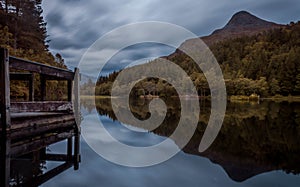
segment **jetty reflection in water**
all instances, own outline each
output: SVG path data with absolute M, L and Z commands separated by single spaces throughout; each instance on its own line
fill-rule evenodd
M 76 149 L 79 145 L 79 137 L 78 131 L 74 130 L 76 128 L 70 127 L 69 128 L 59 129 L 45 132 L 42 134 L 31 134 L 31 136 L 21 138 L 1 137 L 1 141 L 6 141 L 11 143 L 9 155 L 11 156 L 5 158 L 7 165 L 5 172 L 1 172 L 1 174 L 9 177 L 9 182 L 8 186 L 25 186 L 32 187 L 39 186 L 63 172 L 72 167 L 76 170 L 79 169 L 80 156 Z M 58 152 L 50 150 L 48 147 L 58 142 L 64 147 Z M 19 132 L 13 132 L 11 136 L 14 137 L 13 135 Z M 6 186 L 6 184 L 1 184 L 1 186 Z

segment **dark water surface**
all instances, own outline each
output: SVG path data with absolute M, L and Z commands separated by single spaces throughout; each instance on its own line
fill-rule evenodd
M 198 146 L 209 118 L 210 112 L 209 102 L 200 101 L 201 111 L 198 127 L 192 139 L 184 149 L 171 159 L 158 165 L 144 168 L 132 168 L 120 166 L 105 160 L 92 150 L 82 138 L 81 147 L 82 162 L 78 171 L 70 169 L 58 175 L 41 186 L 47 187 L 54 186 L 64 187 L 75 186 L 81 187 L 86 186 L 91 187 L 95 186 L 122 187 L 158 186 L 162 187 L 201 186 L 209 187 L 214 186 L 262 186 L 266 187 L 285 186 L 300 186 L 300 104 L 284 102 L 278 103 L 265 101 L 258 103 L 228 103 L 226 115 L 222 128 L 217 138 L 208 150 L 202 153 L 198 153 Z M 106 129 L 117 139 L 129 145 L 138 146 L 147 146 L 156 144 L 162 141 L 173 132 L 178 122 L 180 111 L 178 107 L 178 101 L 167 101 L 168 105 L 167 116 L 163 124 L 152 132 L 135 132 L 130 130 L 115 118 L 109 99 L 96 100 L 97 109 L 93 108 L 89 100 L 82 102 L 83 106 L 82 110 L 84 117 L 96 122 L 100 118 Z M 131 101 L 131 110 L 136 117 L 142 119 L 147 119 L 150 115 L 148 109 L 149 100 Z M 48 147 L 53 152 L 58 152 L 66 149 L 62 142 Z M 55 163 L 45 163 L 48 169 L 54 167 Z M 98 112 L 100 116 L 89 116 L 91 112 Z M 122 158 L 130 155 L 114 155 Z M 122 109 L 122 103 L 120 103 L 120 109 Z

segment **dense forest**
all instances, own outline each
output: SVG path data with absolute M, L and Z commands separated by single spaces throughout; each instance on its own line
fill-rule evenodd
M 263 97 L 282 95 L 286 96 L 291 95 L 300 95 L 300 68 L 298 64 L 300 57 L 300 22 L 296 23 L 291 23 L 285 27 L 268 30 L 252 36 L 243 36 L 236 38 L 228 39 L 211 45 L 210 48 L 220 65 L 224 76 L 228 95 L 246 95 L 257 94 Z M 209 95 L 209 88 L 204 75 L 190 57 L 183 53 L 176 50 L 176 52 L 165 58 L 177 64 L 186 71 L 193 81 L 198 91 L 198 95 L 205 96 Z M 153 78 L 147 78 L 142 82 L 136 86 L 134 91 L 137 95 L 141 95 L 140 89 L 147 94 L 152 94 L 154 90 L 160 96 L 176 94 L 169 84 L 161 80 Z M 100 77 L 97 82 L 96 95 L 110 95 L 110 90 L 112 85 L 119 72 L 114 72 L 106 77 Z M 147 69 L 147 64 L 142 65 Z
M 41 6 L 42 0 L 0 0 L 0 46 L 9 50 L 10 55 L 46 64 L 63 68 L 66 68 L 63 58 L 60 54 L 53 55 L 48 49 L 48 45 L 49 41 L 47 39 L 46 23 L 43 18 L 42 13 L 43 11 Z M 26 84 L 18 82 L 11 85 L 11 90 L 12 98 L 26 98 L 28 95 L 28 90 Z M 48 99 L 55 99 L 55 92 L 59 91 L 64 92 L 65 82 L 61 81 L 60 82 L 52 81 L 47 83 Z M 38 97 L 40 95 L 38 85 L 35 89 L 35 95 Z M 39 77 L 35 75 L 36 84 L 38 84 Z

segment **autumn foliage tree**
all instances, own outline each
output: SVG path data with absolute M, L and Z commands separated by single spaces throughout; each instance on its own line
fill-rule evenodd
M 63 58 L 60 54 L 52 55 L 48 48 L 47 34 L 46 27 L 46 23 L 43 18 L 42 13 L 43 11 L 41 6 L 42 0 L 0 0 L 0 46 L 9 49 L 10 55 L 46 64 L 63 68 L 66 68 Z M 54 81 L 48 83 L 49 99 L 55 99 L 57 92 L 63 92 L 66 83 L 62 82 Z M 26 95 L 26 91 L 24 83 L 19 83 L 12 86 L 11 88 L 13 95 Z M 35 78 L 36 80 L 36 85 L 40 84 L 38 74 Z M 39 96 L 39 89 L 37 86 L 35 90 L 35 95 Z

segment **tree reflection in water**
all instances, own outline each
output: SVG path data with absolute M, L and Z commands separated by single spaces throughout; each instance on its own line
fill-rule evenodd
M 226 114 L 222 128 L 217 138 L 208 150 L 202 153 L 197 152 L 199 144 L 208 122 L 210 114 L 210 101 L 199 101 L 201 109 L 197 130 L 190 141 L 183 150 L 186 153 L 209 158 L 212 162 L 221 165 L 233 181 L 243 181 L 249 178 L 265 172 L 276 170 L 282 170 L 287 173 L 300 174 L 300 104 L 284 102 L 279 103 L 268 101 L 264 101 L 260 103 L 228 103 Z M 152 132 L 162 136 L 169 136 L 174 132 L 180 118 L 180 102 L 177 98 L 164 99 L 168 109 L 166 117 L 163 123 Z M 131 112 L 139 119 L 147 119 L 151 115 L 148 109 L 149 99 L 130 99 Z M 96 99 L 96 106 L 99 114 L 109 116 L 112 120 L 117 120 L 112 109 L 110 99 Z M 88 110 L 92 110 L 91 105 L 92 100 L 84 99 L 81 104 Z M 124 108 L 125 104 L 120 99 L 118 109 L 121 110 Z M 191 99 L 190 102 L 197 102 L 197 99 Z M 184 120 L 188 120 L 187 116 Z

